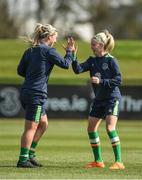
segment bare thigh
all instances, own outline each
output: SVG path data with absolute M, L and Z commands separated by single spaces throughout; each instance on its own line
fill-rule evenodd
M 88 130 L 87 128 L 88 132 L 90 132 L 97 131 L 99 126 L 101 122 L 101 119 L 94 117 L 89 116 L 88 121 Z

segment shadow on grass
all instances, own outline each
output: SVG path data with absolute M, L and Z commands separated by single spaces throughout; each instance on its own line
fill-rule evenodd
M 75 168 L 80 168 L 80 167 L 84 168 L 82 164 L 81 166 L 80 163 L 71 163 L 73 164 L 68 163 L 64 164 L 65 162 L 58 164 L 52 163 L 54 164 L 47 162 L 49 163 L 43 164 L 43 167 L 35 167 L 38 168 L 42 168 L 40 169 L 45 168 L 57 168 L 61 169 L 64 168 L 62 169 Z M 4 164 L 2 164 L 4 165 L 0 164 L 0 168 L 11 168 L 24 169 L 22 168 L 17 168 L 15 163 L 15 165 L 9 164 L 8 165 Z M 23 168 L 25 169 L 29 169 L 29 168 Z M 35 168 L 31 168 L 30 169 L 34 169 Z
M 17 168 L 16 165 L 0 165 L 0 168 L 15 168 L 13 167 Z

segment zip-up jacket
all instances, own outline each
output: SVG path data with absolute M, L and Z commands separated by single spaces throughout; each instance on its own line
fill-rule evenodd
M 88 71 L 90 72 L 90 77 L 95 76 L 96 76 L 100 79 L 100 83 L 98 84 L 96 84 L 92 83 L 93 90 L 95 94 L 95 99 L 98 100 L 105 100 L 113 98 L 117 98 L 120 99 L 121 97 L 119 87 L 121 84 L 121 76 L 117 62 L 117 60 L 112 56 L 108 54 L 104 55 L 106 56 L 98 57 L 90 57 L 84 62 L 80 64 L 78 63 L 77 59 L 72 62 L 72 66 L 73 70 L 76 74 L 82 73 Z
M 52 48 L 43 44 L 41 44 L 41 45 L 27 49 L 24 53 L 20 62 L 17 69 L 17 73 L 21 76 L 25 78 L 24 82 L 22 86 L 22 89 L 25 89 L 30 90 L 36 93 L 42 93 L 47 95 L 47 89 L 49 77 L 54 65 L 56 65 L 62 68 L 67 69 L 68 69 L 71 62 L 72 55 L 71 51 L 67 50 L 66 53 L 65 57 L 63 58 L 58 54 L 55 48 Z

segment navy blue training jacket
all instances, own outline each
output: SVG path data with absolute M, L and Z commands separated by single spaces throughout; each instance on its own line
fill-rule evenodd
M 56 65 L 62 68 L 67 69 L 68 69 L 71 62 L 72 55 L 71 51 L 68 50 L 66 53 L 65 57 L 63 58 L 58 54 L 55 48 L 52 48 L 43 44 L 41 44 L 41 45 L 27 49 L 24 53 L 22 58 L 19 64 L 17 69 L 17 73 L 21 76 L 25 78 L 24 82 L 22 86 L 22 89 L 25 89 L 30 90 L 36 93 L 43 93 L 47 95 L 47 89 L 49 77 L 54 65 Z
M 120 99 L 121 97 L 119 87 L 121 84 L 121 76 L 118 65 L 116 59 L 112 56 L 108 54 L 104 55 L 106 56 L 98 57 L 90 57 L 84 62 L 80 64 L 79 64 L 77 60 L 73 61 L 72 64 L 73 71 L 77 74 L 82 73 L 88 71 L 90 71 L 90 77 L 95 76 L 99 77 L 100 79 L 101 80 L 99 85 L 92 83 L 93 90 L 95 94 L 95 99 L 98 100 L 105 100 L 113 98 L 117 98 Z

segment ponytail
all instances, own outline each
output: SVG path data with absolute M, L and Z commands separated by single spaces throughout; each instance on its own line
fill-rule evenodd
M 115 43 L 114 40 L 113 36 L 110 34 L 108 30 L 103 30 L 103 31 L 95 35 L 92 39 L 94 39 L 99 43 L 103 44 L 104 45 L 104 49 L 105 51 L 110 53 L 114 48 Z
M 49 24 L 43 25 L 39 23 L 38 23 L 35 28 L 33 34 L 31 36 L 23 37 L 24 40 L 29 43 L 33 46 L 37 46 L 38 45 L 40 40 L 55 34 L 56 33 L 57 33 L 56 27 L 55 29 L 52 25 Z

